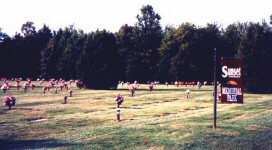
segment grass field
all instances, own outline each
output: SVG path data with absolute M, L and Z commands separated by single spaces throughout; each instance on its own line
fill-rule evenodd
M 217 104 L 217 130 L 212 129 L 213 125 L 213 107 L 212 86 L 205 86 L 199 90 L 197 87 L 179 87 L 160 85 L 154 86 L 154 91 L 148 92 L 148 85 L 140 85 L 139 91 L 137 89 L 133 98 L 126 88 L 119 85 L 118 90 L 90 90 L 82 89 L 80 90 L 73 85 L 73 97 L 68 97 L 68 104 L 63 104 L 63 97 L 68 94 L 67 90 L 63 90 L 59 94 L 55 94 L 53 89 L 44 95 L 40 86 L 33 90 L 29 89 L 25 93 L 21 88 L 18 92 L 14 87 L 6 93 L 1 92 L 0 96 L 1 100 L 7 95 L 11 94 L 17 98 L 16 104 L 9 112 L 6 106 L 0 106 L 0 150 L 9 149 L 113 149 L 151 149 L 155 150 L 168 149 L 250 149 L 272 150 L 272 94 L 244 94 L 244 104 Z M 124 98 L 121 113 L 121 122 L 116 122 L 116 117 L 115 104 L 112 97 L 120 93 Z M 191 92 L 189 99 L 185 98 L 184 91 L 189 88 Z

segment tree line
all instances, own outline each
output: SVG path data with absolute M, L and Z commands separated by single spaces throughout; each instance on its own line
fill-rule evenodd
M 251 92 L 267 93 L 272 92 L 272 73 L 270 64 L 272 64 L 272 20 L 269 24 L 264 21 L 260 23 L 249 22 L 243 23 L 238 22 L 228 25 L 225 29 L 216 24 L 208 24 L 204 27 L 200 27 L 190 23 L 183 23 L 177 27 L 168 25 L 163 29 L 160 23 L 161 18 L 159 14 L 155 12 L 151 5 L 145 5 L 140 10 L 140 14 L 136 16 L 137 21 L 132 27 L 126 24 L 120 27 L 119 31 L 115 33 L 110 32 L 106 30 L 98 30 L 88 33 L 75 28 L 73 25 L 53 31 L 46 25 L 37 31 L 33 22 L 27 22 L 21 26 L 21 33 L 17 33 L 12 38 L 0 31 L 0 76 L 10 78 L 15 77 L 28 78 L 26 77 L 39 78 L 50 78 L 81 79 L 87 88 L 100 89 L 105 89 L 116 88 L 118 81 L 122 80 L 127 81 L 132 81 L 136 80 L 143 83 L 156 80 L 163 82 L 168 81 L 205 81 L 212 82 L 213 78 L 213 52 L 215 47 L 217 50 L 217 61 L 224 57 L 241 57 L 243 62 L 243 83 L 246 91 Z M 219 63 L 218 61 L 218 74 L 220 77 Z

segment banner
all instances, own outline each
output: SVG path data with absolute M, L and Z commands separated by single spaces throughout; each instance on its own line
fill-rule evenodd
M 224 103 L 243 103 L 243 93 L 242 74 L 242 62 L 241 58 L 222 58 L 221 63 L 221 76 L 222 80 L 221 87 L 221 102 Z

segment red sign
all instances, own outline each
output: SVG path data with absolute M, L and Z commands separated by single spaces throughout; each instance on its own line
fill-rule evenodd
M 221 76 L 222 80 L 221 89 L 221 102 L 224 103 L 243 103 L 243 93 L 242 74 L 242 62 L 241 58 L 222 58 L 221 63 Z

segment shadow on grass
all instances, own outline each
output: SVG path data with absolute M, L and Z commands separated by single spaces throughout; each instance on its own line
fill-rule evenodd
M 65 147 L 74 146 L 80 146 L 80 144 L 71 143 L 63 142 L 60 141 L 56 139 L 52 139 L 38 140 L 8 140 L 4 139 L 3 141 L 1 138 L 0 143 L 0 149 L 2 150 L 19 149 L 48 149 L 60 147 L 65 146 Z

